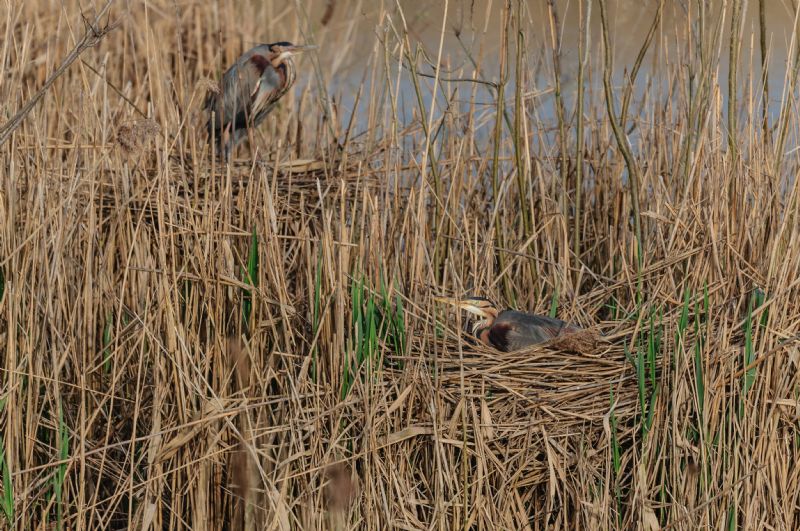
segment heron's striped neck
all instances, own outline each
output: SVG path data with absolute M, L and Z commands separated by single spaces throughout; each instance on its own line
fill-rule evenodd
M 494 316 L 478 320 L 475 321 L 472 326 L 471 333 L 476 337 L 480 339 L 481 333 L 486 329 L 492 326 L 494 322 L 495 318 Z
M 294 84 L 296 77 L 296 73 L 294 63 L 291 58 L 287 58 L 279 64 L 277 68 L 279 75 L 283 78 L 282 81 L 278 98 L 282 97 Z

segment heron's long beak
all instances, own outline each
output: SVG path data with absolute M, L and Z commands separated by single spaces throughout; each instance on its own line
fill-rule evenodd
M 316 45 L 293 45 L 292 47 L 284 50 L 292 54 L 302 53 L 303 52 L 313 50 L 319 47 Z
M 486 318 L 490 317 L 489 314 L 482 309 L 474 305 L 469 300 L 460 300 L 455 298 L 439 297 L 434 297 L 435 301 L 452 305 L 481 317 Z
M 277 59 L 278 62 L 282 61 L 288 58 L 303 52 L 315 49 L 318 47 L 315 45 L 294 45 L 290 47 L 285 47 L 280 54 Z

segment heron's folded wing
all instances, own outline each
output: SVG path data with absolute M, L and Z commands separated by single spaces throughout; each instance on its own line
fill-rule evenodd
M 244 61 L 240 60 L 224 73 L 222 81 L 220 94 L 209 94 L 206 105 L 206 111 L 215 113 L 214 125 L 217 130 L 221 129 L 223 124 L 234 122 L 234 129 L 246 127 L 247 118 L 251 111 L 252 96 L 258 90 L 260 77 L 255 66 L 250 60 Z
M 490 341 L 501 349 L 508 350 L 513 350 L 545 342 L 562 334 L 577 331 L 578 327 L 558 319 L 509 310 L 501 312 L 490 331 Z

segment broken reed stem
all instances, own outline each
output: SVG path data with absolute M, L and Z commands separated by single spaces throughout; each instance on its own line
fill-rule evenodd
M 118 26 L 120 22 L 107 23 L 101 27 L 100 22 L 112 5 L 114 0 L 108 0 L 91 23 L 86 21 L 87 26 L 83 37 L 64 59 L 57 69 L 47 78 L 42 87 L 19 111 L 0 128 L 0 147 L 4 144 L 15 130 L 19 127 L 25 118 L 44 96 L 56 80 L 70 67 L 72 63 L 80 57 L 84 51 L 99 44 L 106 35 Z
M 661 21 L 664 0 L 659 0 L 658 6 L 652 22 L 647 33 L 643 43 L 638 52 L 623 92 L 623 100 L 620 118 L 623 130 L 625 131 L 630 101 L 632 100 L 635 83 L 644 59 L 652 43 L 654 37 Z
M 765 143 L 771 141 L 771 136 L 769 128 L 768 112 L 769 110 L 769 66 L 768 57 L 766 19 L 765 4 L 766 0 L 759 0 L 759 26 L 760 48 L 761 70 L 762 92 L 762 124 L 763 138 Z
M 315 49 L 314 53 L 309 54 L 313 68 L 318 92 L 318 99 L 324 115 L 328 133 L 330 135 L 331 149 L 335 149 L 335 144 L 337 139 L 333 117 L 333 111 L 328 91 L 327 85 L 324 80 L 319 60 L 319 55 Z M 309 21 L 307 12 L 303 4 L 300 0 L 294 0 L 295 11 L 300 15 L 303 23 L 298 26 L 303 37 L 306 45 L 312 45 L 316 44 L 316 40 L 313 34 L 313 25 Z M 327 8 L 331 13 L 326 14 L 332 14 L 333 6 L 329 3 Z M 335 158 L 337 154 L 331 151 L 331 157 Z
M 406 56 L 410 66 L 411 79 L 413 84 L 418 106 L 420 113 L 420 120 L 425 138 L 427 157 L 430 161 L 425 166 L 430 168 L 433 178 L 436 197 L 433 210 L 434 222 L 438 224 L 442 217 L 440 208 L 444 197 L 444 193 L 441 180 L 438 161 L 435 153 L 433 140 L 427 119 L 427 115 L 417 72 L 417 64 L 421 49 L 417 47 L 414 57 Z M 443 272 L 444 256 L 440 250 L 440 245 L 435 245 L 433 258 L 435 275 L 437 282 L 441 281 Z M 410 51 L 410 42 L 407 42 L 408 47 Z M 421 184 L 426 187 L 426 182 Z M 436 100 L 434 95 L 432 102 Z M 439 230 L 434 230 L 438 234 Z
M 517 171 L 518 201 L 522 218 L 525 234 L 531 234 L 533 229 L 527 202 L 528 193 L 527 178 L 528 174 L 524 149 L 524 132 L 522 121 L 524 117 L 523 106 L 523 82 L 524 78 L 523 65 L 523 53 L 525 45 L 524 33 L 521 26 L 522 18 L 522 0 L 517 0 L 517 6 L 516 23 L 517 27 L 515 77 L 515 110 L 513 136 L 513 141 Z
M 688 78 L 689 108 L 687 119 L 689 127 L 682 146 L 681 164 L 683 169 L 678 172 L 682 175 L 682 181 L 687 184 L 693 167 L 693 157 L 700 151 L 704 138 L 702 134 L 705 125 L 710 117 L 709 108 L 711 104 L 716 71 L 716 66 L 722 41 L 722 30 L 726 14 L 726 4 L 724 4 L 709 37 L 707 25 L 708 15 L 706 11 L 707 7 L 705 0 L 697 0 L 697 36 L 696 41 L 692 32 L 689 33 L 690 39 L 689 45 L 695 56 L 699 55 L 699 68 L 695 65 L 695 61 L 690 61 Z M 691 18 L 691 8 L 687 12 Z M 687 23 L 692 27 L 690 18 Z
M 568 153 L 564 105 L 561 91 L 560 58 L 560 31 L 557 10 L 553 0 L 548 0 L 548 9 L 550 36 L 551 56 L 553 68 L 553 75 L 555 108 L 558 122 L 560 161 L 560 175 L 562 187 L 562 199 L 561 203 L 562 215 L 565 221 L 569 218 L 568 203 L 568 194 L 569 190 L 567 154 Z
M 739 55 L 741 44 L 741 34 L 743 22 L 743 17 L 741 17 L 742 7 L 742 0 L 732 0 L 732 11 L 729 41 L 729 61 L 728 84 L 728 146 L 730 155 L 735 159 L 737 155 L 737 94 L 738 90 L 737 79 L 737 70 L 739 59 Z
M 498 269 L 502 276 L 501 283 L 506 300 L 513 303 L 515 299 L 506 271 L 506 258 L 505 253 L 502 249 L 506 249 L 502 218 L 500 214 L 503 210 L 500 206 L 500 150 L 503 140 L 502 136 L 503 125 L 502 118 L 505 114 L 504 102 L 505 98 L 505 88 L 507 81 L 507 67 L 508 39 L 510 19 L 510 0 L 507 0 L 504 5 L 501 29 L 502 34 L 499 73 L 499 80 L 497 92 L 495 123 L 493 139 L 492 164 L 492 184 L 494 208 L 494 219 L 495 243 L 497 250 Z
M 639 187 L 640 179 L 639 170 L 624 132 L 622 129 L 614 107 L 614 97 L 611 82 L 611 75 L 613 66 L 608 24 L 607 5 L 606 0 L 600 0 L 601 28 L 603 39 L 603 49 L 604 57 L 603 80 L 606 101 L 607 115 L 619 148 L 626 163 L 630 185 L 635 234 L 637 244 L 636 255 L 637 281 L 637 298 L 641 298 L 643 260 L 643 246 L 639 199 Z
M 534 225 L 528 202 L 531 179 L 530 177 L 531 171 L 530 159 L 527 152 L 525 139 L 526 129 L 522 123 L 526 116 L 524 105 L 523 82 L 525 78 L 524 65 L 525 36 L 522 27 L 523 15 L 522 11 L 523 1 L 517 0 L 516 27 L 517 32 L 516 49 L 515 80 L 515 112 L 512 139 L 514 147 L 518 195 L 518 200 L 522 221 L 524 240 L 531 236 L 534 230 Z M 536 263 L 532 258 L 528 261 L 531 273 L 531 279 L 535 284 L 536 272 Z
M 800 72 L 800 5 L 795 9 L 794 30 L 791 42 L 790 51 L 793 63 L 789 85 L 785 90 L 785 94 L 780 115 L 780 126 L 777 140 L 774 151 L 774 158 L 773 175 L 778 176 L 783 162 L 785 145 L 788 132 L 789 119 L 792 114 L 792 103 L 797 85 L 798 75 Z
M 474 74 L 476 79 L 454 79 L 451 81 L 466 81 L 480 84 L 488 86 L 495 90 L 495 96 L 499 98 L 498 84 L 484 79 L 478 64 L 468 46 L 462 40 L 461 35 L 457 34 L 456 38 L 464 54 L 469 60 L 475 71 Z M 506 125 L 510 131 L 513 129 L 513 124 L 507 110 L 504 107 L 503 115 Z M 422 76 L 426 74 L 418 74 Z
M 577 82 L 578 86 L 576 114 L 577 118 L 576 135 L 576 164 L 575 207 L 573 231 L 573 254 L 575 279 L 580 278 L 581 256 L 582 201 L 584 150 L 584 103 L 585 89 L 584 85 L 585 67 L 588 56 L 588 51 L 587 47 L 590 15 L 591 11 L 591 1 L 587 4 L 585 0 L 579 0 L 578 5 L 580 22 L 578 53 L 579 57 Z M 575 291 L 579 292 L 579 286 L 575 285 Z

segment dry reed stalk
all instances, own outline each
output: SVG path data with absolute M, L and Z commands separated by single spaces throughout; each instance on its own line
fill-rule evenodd
M 293 90 L 234 165 L 210 163 L 196 97 L 201 78 L 212 78 L 247 45 L 270 34 L 300 41 L 296 2 L 180 4 L 157 0 L 131 5 L 125 23 L 62 75 L 0 151 L 0 519 L 6 527 L 57 525 L 70 529 L 299 528 L 606 528 L 798 528 L 798 327 L 800 323 L 800 184 L 794 178 L 800 153 L 787 148 L 799 124 L 788 97 L 780 105 L 775 146 L 765 136 L 761 119 L 740 114 L 738 160 L 727 149 L 727 105 L 717 88 L 726 12 L 719 3 L 691 2 L 686 13 L 653 5 L 629 55 L 634 66 L 616 96 L 625 110 L 615 116 L 641 180 L 634 196 L 620 183 L 626 155 L 619 151 L 603 79 L 604 57 L 585 32 L 604 27 L 588 15 L 575 41 L 586 43 L 584 134 L 563 150 L 558 135 L 572 139 L 577 122 L 558 121 L 551 95 L 553 49 L 538 38 L 568 46 L 576 8 L 559 12 L 559 33 L 552 33 L 547 2 L 517 7 L 513 18 L 478 2 L 451 45 L 448 27 L 463 6 L 452 1 L 429 41 L 418 37 L 419 21 L 395 5 L 371 13 L 366 3 L 339 1 L 326 25 L 314 26 L 314 40 L 322 45 L 318 76 L 328 82 L 350 67 L 335 50 L 367 49 L 351 94 L 332 82 L 330 115 L 315 83 Z M 505 354 L 473 343 L 463 331 L 463 318 L 437 309 L 430 295 L 469 291 L 510 302 L 525 310 L 556 315 L 605 334 L 601 341 L 546 345 Z M 56 13 L 37 1 L 3 14 L 1 113 L 11 115 L 16 96 L 47 79 L 53 60 L 72 49 L 66 28 L 81 10 L 72 0 Z M 516 82 L 513 104 L 498 97 L 490 36 L 480 32 L 503 24 L 517 31 Z M 467 48 L 462 65 L 427 76 L 404 68 L 418 41 L 442 43 L 437 64 L 444 64 L 449 45 Z M 162 128 L 139 157 L 115 148 L 123 124 L 140 119 L 137 107 Z M 581 167 L 580 225 L 563 224 L 564 179 L 558 168 Z M 647 242 L 640 254 L 629 214 L 637 196 Z M 378 37 L 358 35 L 360 7 L 381 24 Z M 605 23 L 620 66 L 627 57 L 609 15 Z M 757 109 L 758 91 L 739 91 L 741 108 Z M 787 96 L 796 84 L 796 45 L 785 80 Z M 563 53 L 560 92 L 569 94 L 568 54 Z M 423 172 L 438 176 L 438 187 L 420 181 Z M 658 71 L 647 71 L 644 55 L 652 54 Z M 319 22 L 310 8 L 303 29 Z M 331 155 L 331 134 L 342 148 Z M 683 31 L 691 40 L 670 44 Z

